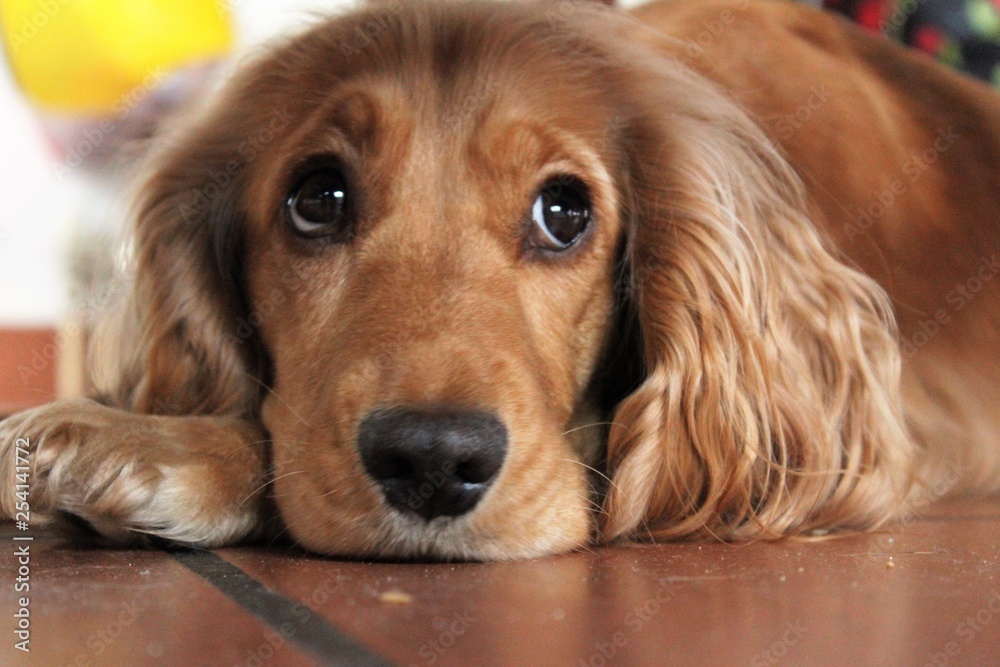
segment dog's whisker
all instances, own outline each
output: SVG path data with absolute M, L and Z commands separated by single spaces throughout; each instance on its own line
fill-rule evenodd
M 268 394 L 272 396 L 277 400 L 297 419 L 306 427 L 311 427 L 310 423 L 306 420 L 287 402 L 271 387 L 259 379 L 248 372 L 244 372 L 244 375 L 264 390 Z
M 269 439 L 263 439 L 239 444 L 239 445 L 229 450 L 223 457 L 224 460 L 228 459 L 246 449 L 253 448 L 263 445 L 269 445 L 272 441 Z
M 576 427 L 562 433 L 563 436 L 585 429 L 601 426 L 613 426 L 615 422 L 596 422 Z
M 598 469 L 586 463 L 574 458 L 564 458 L 561 460 L 578 465 L 595 474 L 607 482 L 613 487 L 615 486 L 614 480 L 605 473 Z
M 598 514 L 605 513 L 602 505 L 586 494 L 578 494 L 578 496 L 584 503 L 590 507 L 590 509 Z
M 272 537 L 272 541 L 278 541 L 287 534 L 290 530 L 289 524 L 281 522 L 280 528 Z
M 273 484 L 278 480 L 295 475 L 304 473 L 304 470 L 298 470 L 286 473 L 268 480 L 262 484 L 240 501 L 239 505 L 243 505 L 252 497 L 267 487 Z

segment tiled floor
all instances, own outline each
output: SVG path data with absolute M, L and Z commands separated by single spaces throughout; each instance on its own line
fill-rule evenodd
M 29 543 L 8 523 L 0 531 L 3 572 L 0 665 L 267 665 L 332 664 L 592 666 L 631 665 L 933 665 L 1000 665 L 1000 499 L 940 505 L 908 524 L 875 534 L 806 542 L 743 545 L 679 544 L 607 549 L 529 562 L 493 564 L 404 564 L 345 562 L 314 557 L 289 548 L 238 548 L 210 552 L 105 551 L 72 549 L 40 533 Z M 30 544 L 30 657 L 15 649 L 17 561 L 15 549 Z

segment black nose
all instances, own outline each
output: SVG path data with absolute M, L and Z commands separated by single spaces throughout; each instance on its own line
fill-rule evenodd
M 388 501 L 400 510 L 411 511 L 429 520 L 439 516 L 459 516 L 471 510 L 490 486 L 502 466 L 507 451 L 507 434 L 503 423 L 491 414 L 474 411 L 457 412 L 393 409 L 373 412 L 361 422 L 358 435 L 358 446 L 366 470 L 378 483 Z

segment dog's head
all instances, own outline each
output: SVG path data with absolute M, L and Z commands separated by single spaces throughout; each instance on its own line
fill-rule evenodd
M 717 89 L 673 60 L 634 43 L 632 22 L 611 10 L 566 4 L 384 2 L 329 21 L 262 56 L 239 73 L 204 115 L 164 148 L 141 201 L 136 234 L 140 354 L 118 390 L 135 409 L 183 414 L 240 413 L 262 421 L 273 439 L 273 493 L 291 535 L 310 549 L 333 554 L 498 559 L 569 550 L 595 537 L 775 534 L 822 524 L 869 521 L 901 482 L 882 466 L 902 439 L 895 391 L 898 357 L 882 292 L 829 255 L 809 222 L 794 176 L 757 127 Z

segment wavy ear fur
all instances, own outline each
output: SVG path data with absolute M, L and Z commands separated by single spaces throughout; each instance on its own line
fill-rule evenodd
M 131 240 L 128 292 L 111 320 L 98 329 L 91 361 L 97 391 L 108 403 L 137 412 L 180 415 L 248 415 L 258 409 L 261 387 L 268 384 L 269 363 L 254 332 L 259 315 L 249 311 L 243 272 L 247 174 L 276 148 L 278 138 L 293 133 L 296 118 L 323 103 L 329 87 L 359 64 L 353 59 L 362 57 L 351 41 L 373 25 L 371 14 L 363 11 L 341 17 L 334 27 L 289 38 L 282 46 L 262 51 L 256 58 L 242 65 L 238 74 L 186 124 L 156 141 L 162 148 L 149 160 L 150 175 L 140 193 Z M 313 55 L 322 48 L 332 55 L 325 68 L 317 71 Z M 384 55 L 377 49 L 366 49 L 365 56 L 376 60 Z M 287 90 L 314 91 L 292 99 Z M 391 13 L 379 18 L 390 21 Z
M 242 180 L 247 156 L 238 149 L 253 132 L 255 126 L 222 110 L 246 108 L 246 101 L 222 100 L 191 126 L 159 140 L 166 147 L 150 158 L 150 174 L 139 192 L 129 247 L 127 290 L 107 321 L 99 323 L 90 352 L 97 395 L 113 406 L 140 413 L 194 416 L 218 414 L 245 415 L 256 408 L 261 362 L 252 337 L 238 336 L 240 315 L 246 313 L 245 297 L 242 293 Z M 241 86 L 233 86 L 229 95 L 237 95 Z
M 627 138 L 633 208 L 628 253 L 646 367 L 645 381 L 618 406 L 609 438 L 608 463 L 611 479 L 602 526 L 605 539 L 622 537 L 668 539 L 711 536 L 727 539 L 770 537 L 824 527 L 871 527 L 888 517 L 910 487 L 914 451 L 903 422 L 899 393 L 900 353 L 888 297 L 875 282 L 836 259 L 812 224 L 803 189 L 793 171 L 755 123 L 720 91 L 696 74 L 668 63 L 632 79 L 634 112 Z

